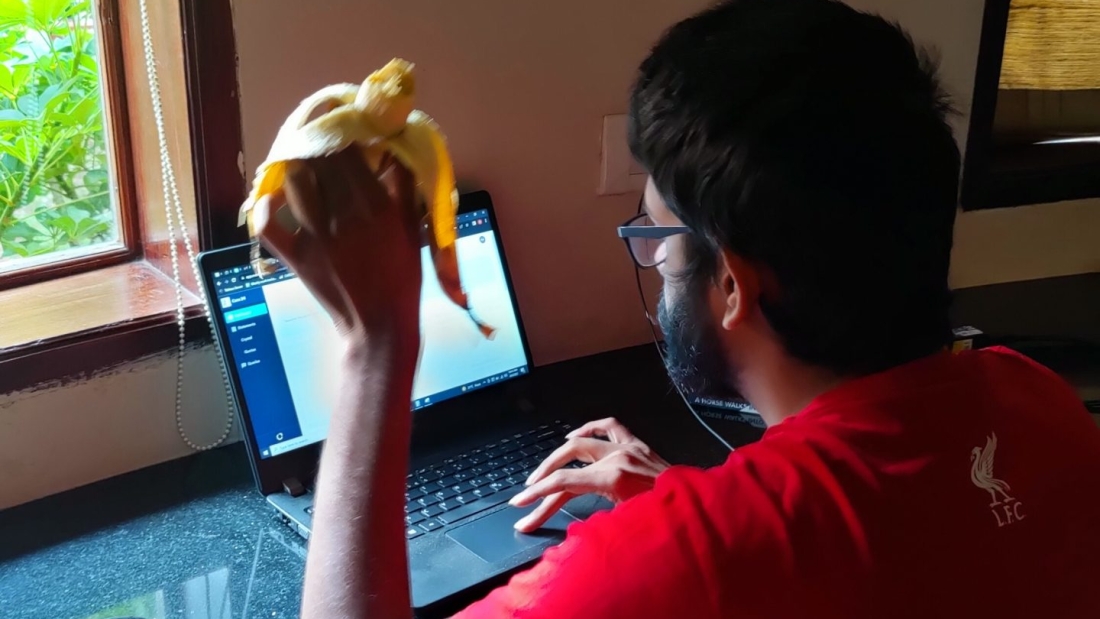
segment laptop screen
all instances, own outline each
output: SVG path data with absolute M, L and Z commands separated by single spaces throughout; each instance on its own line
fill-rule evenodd
M 260 279 L 246 263 L 212 273 L 215 303 L 228 338 L 227 363 L 234 363 L 261 458 L 273 457 L 324 440 L 339 389 L 339 344 L 334 327 L 322 307 L 291 272 L 285 271 Z M 492 341 L 484 338 L 468 315 L 446 297 L 437 280 L 428 247 L 422 247 L 423 280 L 421 310 L 422 349 L 413 391 L 412 409 L 421 409 L 472 391 L 528 373 L 527 357 L 498 243 L 486 209 L 459 215 L 457 248 L 461 278 L 477 316 L 498 330 Z

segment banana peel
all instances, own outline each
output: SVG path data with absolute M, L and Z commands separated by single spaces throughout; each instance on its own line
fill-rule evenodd
M 361 85 L 339 84 L 323 88 L 301 102 L 280 129 L 267 158 L 258 168 L 250 195 L 241 210 L 238 225 L 247 225 L 252 244 L 251 265 L 259 277 L 269 275 L 280 269 L 277 260 L 264 256 L 257 238 L 251 210 L 258 200 L 280 189 L 286 180 L 288 166 L 291 162 L 334 154 L 348 148 L 359 148 L 371 170 L 377 172 L 387 152 L 414 176 L 418 194 L 427 208 L 431 254 L 438 280 L 447 297 L 468 313 L 483 336 L 490 339 L 496 331 L 475 317 L 460 279 L 456 250 L 456 219 L 458 199 L 452 162 L 441 130 L 429 115 L 414 108 L 415 82 L 412 64 L 400 59 L 395 59 L 371 75 Z M 325 112 L 314 117 L 318 109 Z

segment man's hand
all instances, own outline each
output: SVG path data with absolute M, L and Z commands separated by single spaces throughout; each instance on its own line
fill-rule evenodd
M 387 339 L 397 330 L 407 332 L 418 328 L 421 273 L 419 229 L 413 176 L 401 166 L 383 164 L 381 178 L 368 168 L 357 146 L 328 157 L 290 163 L 284 191 L 269 196 L 256 203 L 254 216 L 259 238 L 282 263 L 292 269 L 331 315 L 341 335 L 353 345 L 365 343 L 369 336 Z M 287 230 L 274 216 L 284 201 L 301 227 L 296 231 Z
M 259 238 L 280 261 L 294 271 L 331 315 L 345 344 L 340 389 L 318 475 L 313 528 L 305 571 L 302 619 L 323 618 L 408 617 L 410 604 L 402 493 L 405 485 L 411 427 L 410 402 L 418 350 L 421 255 L 413 178 L 403 167 L 382 165 L 380 176 L 369 170 L 357 146 L 323 159 L 294 162 L 288 169 L 285 194 L 275 194 L 255 204 L 253 219 Z M 301 229 L 289 230 L 274 217 L 284 200 Z
M 588 423 L 567 435 L 567 442 L 550 455 L 531 475 L 527 481 L 528 488 L 509 501 L 513 506 L 522 507 L 530 504 L 541 498 L 542 502 L 533 512 L 516 523 L 515 528 L 522 532 L 533 532 L 575 496 L 595 493 L 615 503 L 623 501 L 652 488 L 658 475 L 671 466 L 615 419 L 610 418 Z M 562 467 L 577 460 L 591 464 L 581 469 L 567 469 Z

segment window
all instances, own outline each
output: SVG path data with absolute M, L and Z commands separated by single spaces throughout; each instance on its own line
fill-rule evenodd
M 0 305 L 0 393 L 96 369 L 172 347 L 177 342 L 176 297 L 160 162 L 160 146 L 147 73 L 140 0 L 0 0 Z M 244 242 L 244 232 L 236 226 L 236 213 L 246 189 L 237 161 L 241 146 L 231 0 L 145 0 L 170 154 L 185 215 L 184 232 L 199 250 Z M 209 337 L 183 248 L 179 225 L 175 227 L 188 338 Z
M 1100 196 L 1100 66 L 1100 3 L 1082 0 L 987 0 L 980 48 L 962 194 L 963 208 L 971 209 L 1021 205 Z
M 91 256 L 125 258 L 134 239 L 123 223 L 129 220 L 129 192 L 119 189 L 120 168 L 130 166 L 123 131 L 116 131 L 109 119 L 121 103 L 107 100 L 103 86 L 111 73 L 103 65 L 110 60 L 91 0 L 8 0 L 0 3 L 0 279 L 22 272 L 26 281 L 30 270 L 50 264 L 97 264 L 86 259 Z

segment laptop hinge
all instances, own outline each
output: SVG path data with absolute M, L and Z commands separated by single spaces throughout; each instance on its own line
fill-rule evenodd
M 294 476 L 283 481 L 283 485 L 284 491 L 294 497 L 298 497 L 304 495 L 307 491 L 306 487 Z

